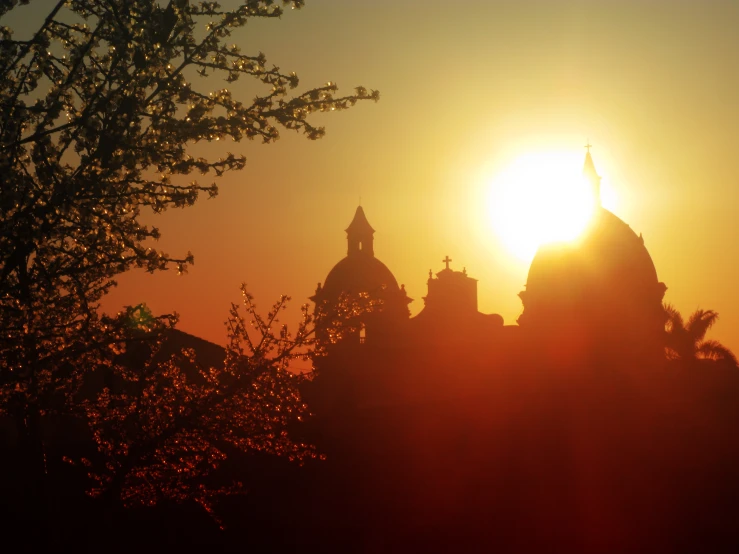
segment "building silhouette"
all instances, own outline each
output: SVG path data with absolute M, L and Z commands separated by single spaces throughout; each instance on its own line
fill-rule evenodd
M 393 274 L 374 254 L 374 232 L 360 205 L 346 230 L 347 236 L 347 255 L 332 268 L 323 284 L 319 283 L 315 293 L 310 299 L 315 303 L 317 316 L 322 310 L 331 316 L 335 313 L 344 297 L 355 300 L 361 296 L 379 300 L 378 309 L 361 313 L 353 319 L 353 329 L 344 336 L 341 342 L 343 347 L 364 344 L 366 340 L 376 341 L 391 340 L 396 333 L 400 332 L 403 324 L 411 316 L 407 305 L 413 300 L 407 296 L 403 286 L 399 286 Z M 322 325 L 319 317 L 317 332 L 318 339 L 326 345 L 331 345 L 330 329 L 325 319 Z
M 518 320 L 519 325 L 542 345 L 566 344 L 569 339 L 576 337 L 580 349 L 594 361 L 630 355 L 635 358 L 646 357 L 653 361 L 663 357 L 665 323 L 667 318 L 662 302 L 667 287 L 658 278 L 654 264 L 645 246 L 643 236 L 637 235 L 626 223 L 600 205 L 600 180 L 588 148 L 582 173 L 592 186 L 595 208 L 592 219 L 580 238 L 574 243 L 544 245 L 540 248 L 530 266 L 525 290 L 519 293 L 524 309 Z
M 615 362 L 656 362 L 663 359 L 665 315 L 662 302 L 666 287 L 658 278 L 655 267 L 642 239 L 623 221 L 601 206 L 599 177 L 588 146 L 582 173 L 593 188 L 594 216 L 578 241 L 541 246 L 532 262 L 524 290 L 519 293 L 523 310 L 515 325 L 505 325 L 501 315 L 480 313 L 477 304 L 477 280 L 468 275 L 466 269 L 455 271 L 448 256 L 442 261 L 446 266 L 435 274 L 430 269 L 423 309 L 417 316 L 410 318 L 408 304 L 412 301 L 387 267 L 374 256 L 373 229 L 360 205 L 347 230 L 348 255 L 336 264 L 311 298 L 316 304 L 316 313 L 334 313 L 343 296 L 360 294 L 379 300 L 377 308 L 357 316 L 350 332 L 340 339 L 331 336 L 326 320 L 318 325 L 317 336 L 326 348 L 325 368 L 362 364 L 370 359 L 386 367 L 400 361 L 427 359 L 433 362 L 475 351 L 490 364 L 510 356 L 535 355 L 556 363 L 600 364 Z

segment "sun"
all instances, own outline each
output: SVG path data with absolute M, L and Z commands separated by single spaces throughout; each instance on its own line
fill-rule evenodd
M 593 187 L 582 175 L 583 156 L 568 152 L 536 153 L 523 155 L 514 160 L 509 167 L 490 180 L 488 184 L 487 213 L 494 231 L 505 247 L 521 260 L 530 261 L 534 256 L 539 246 L 546 243 L 575 240 L 585 229 L 592 217 L 596 204 Z

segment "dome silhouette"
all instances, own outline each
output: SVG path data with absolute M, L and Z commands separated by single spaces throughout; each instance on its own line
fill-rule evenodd
M 580 294 L 605 287 L 610 290 L 633 294 L 653 292 L 658 285 L 658 278 L 654 264 L 644 244 L 643 238 L 635 233 L 629 225 L 607 210 L 598 208 L 589 227 L 578 241 L 572 244 L 550 244 L 540 248 L 530 266 L 526 287 L 528 291 L 547 288 L 552 293 Z
M 324 281 L 323 290 L 325 295 L 336 297 L 343 292 L 353 293 L 366 292 L 374 292 L 381 289 L 398 290 L 399 288 L 397 281 L 392 273 L 385 264 L 373 256 L 368 254 L 348 255 L 338 262 L 331 270 Z
M 655 266 L 641 236 L 636 234 L 624 221 L 600 206 L 599 195 L 600 181 L 588 152 L 583 173 L 593 185 L 597 204 L 591 221 L 579 239 L 570 243 L 558 243 L 541 246 L 530 267 L 525 288 L 519 295 L 525 308 L 518 320 L 520 328 L 549 336 L 552 342 L 563 345 L 572 340 L 577 340 L 605 354 L 612 351 L 642 353 L 649 351 L 655 358 L 661 355 L 663 334 L 666 316 L 662 303 L 666 287 L 658 278 Z
M 330 270 L 323 285 L 318 284 L 315 294 L 310 298 L 316 305 L 315 314 L 326 319 L 317 325 L 316 336 L 322 344 L 328 345 L 330 341 L 331 314 L 340 309 L 343 295 L 353 296 L 362 293 L 367 293 L 372 299 L 381 301 L 379 308 L 374 311 L 357 316 L 360 325 L 350 333 L 346 333 L 341 342 L 345 346 L 354 344 L 375 343 L 392 340 L 397 324 L 408 320 L 410 313 L 407 305 L 412 301 L 407 295 L 404 287 L 400 286 L 389 268 L 374 256 L 374 230 L 367 220 L 363 208 L 359 206 L 350 225 L 346 228 L 347 238 L 347 255 Z
M 335 300 L 343 293 L 378 292 L 382 290 L 393 292 L 399 291 L 398 283 L 391 271 L 379 260 L 374 255 L 374 230 L 369 223 L 362 207 L 358 206 L 350 224 L 345 231 L 347 235 L 347 256 L 338 262 L 330 271 L 320 292 L 319 298 Z

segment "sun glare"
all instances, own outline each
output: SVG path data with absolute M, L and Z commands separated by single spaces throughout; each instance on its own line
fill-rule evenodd
M 583 155 L 569 153 L 544 153 L 524 155 L 518 158 L 505 170 L 491 180 L 488 190 L 488 213 L 494 230 L 501 241 L 515 256 L 523 260 L 531 260 L 540 244 L 574 240 L 582 233 L 592 216 L 595 204 L 593 188 L 582 175 Z

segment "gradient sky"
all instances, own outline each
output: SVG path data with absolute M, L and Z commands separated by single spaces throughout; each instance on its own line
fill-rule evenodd
M 739 353 L 739 177 L 739 3 L 735 0 L 470 1 L 461 3 L 437 0 L 307 0 L 304 10 L 286 12 L 282 19 L 250 23 L 232 38 L 247 52 L 263 51 L 270 62 L 301 76 L 301 90 L 331 80 L 347 91 L 359 84 L 381 91 L 380 103 L 363 103 L 349 111 L 323 115 L 317 120 L 328 128 L 326 137 L 316 143 L 286 131 L 273 146 L 247 142 L 226 146 L 249 157 L 246 170 L 223 177 L 218 198 L 146 219 L 162 229 L 161 248 L 172 255 L 193 251 L 196 264 L 187 275 L 134 273 L 123 276 L 104 306 L 110 310 L 144 301 L 156 312 L 180 312 L 180 329 L 223 344 L 228 303 L 239 300 L 239 284 L 244 281 L 265 310 L 282 292 L 294 298 L 289 321 L 346 251 L 345 232 L 360 198 L 375 233 L 375 253 L 407 288 L 414 315 L 422 308 L 429 268 L 440 271 L 445 254 L 479 281 L 479 310 L 498 313 L 511 325 L 523 310 L 517 295 L 526 282 L 528 264 L 509 253 L 492 230 L 484 199 L 489 183 L 517 157 L 532 152 L 565 152 L 580 164 L 589 138 L 595 163 L 614 195 L 613 211 L 644 238 L 660 278 L 669 287 L 665 298 L 685 314 L 699 308 L 718 310 L 721 319 L 709 334 Z M 34 12 L 53 2 L 32 1 Z M 204 147 L 215 155 L 221 142 Z M 215 80 L 210 89 L 227 86 Z

